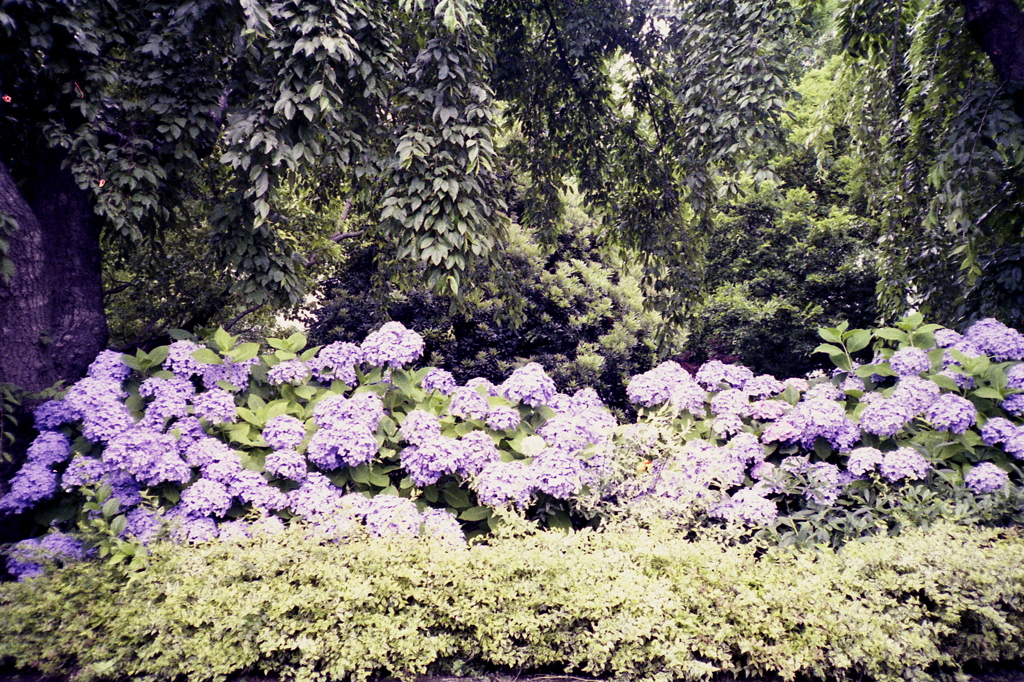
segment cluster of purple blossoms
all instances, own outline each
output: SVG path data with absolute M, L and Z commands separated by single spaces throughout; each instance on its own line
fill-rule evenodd
M 941 328 L 934 331 L 933 335 L 935 339 L 937 347 L 942 348 L 948 348 L 953 346 L 964 339 L 962 335 L 955 331 L 947 328 Z
M 461 441 L 444 436 L 438 435 L 424 439 L 420 444 L 408 446 L 401 451 L 400 459 L 402 465 L 417 486 L 422 487 L 436 483 L 442 475 L 455 473 L 461 469 L 469 456 L 465 444 Z
M 516 409 L 508 406 L 497 405 L 490 408 L 487 414 L 485 422 L 488 428 L 498 431 L 511 431 L 517 429 L 521 420 L 520 412 Z
M 62 400 L 49 400 L 36 407 L 33 411 L 35 426 L 39 431 L 55 429 L 64 424 L 72 422 L 81 418 L 81 414 Z
M 468 420 L 485 420 L 490 410 L 490 406 L 486 397 L 474 388 L 465 386 L 456 388 L 451 394 L 448 410 L 450 414 Z
M 470 484 L 481 504 L 493 507 L 500 507 L 510 503 L 522 509 L 528 506 L 536 488 L 533 472 L 522 460 L 508 462 L 493 462 L 485 466 Z
M 63 403 L 82 419 L 82 434 L 89 440 L 95 442 L 107 442 L 132 426 L 135 422 L 122 401 L 126 395 L 121 386 L 121 382 L 117 380 L 87 377 L 75 383 L 64 396 Z
M 347 466 L 353 467 L 372 461 L 378 451 L 378 443 L 375 435 L 366 424 L 353 420 L 339 420 L 321 428 L 312 435 L 307 447 L 306 454 L 309 460 L 323 470 L 332 470 Z
M 740 365 L 727 364 L 717 360 L 712 360 L 705 363 L 699 368 L 694 377 L 697 382 L 709 390 L 720 388 L 722 384 L 732 388 L 744 388 L 746 382 L 754 378 L 753 372 L 747 367 Z
M 225 382 L 231 386 L 230 390 L 243 390 L 248 387 L 250 368 L 259 361 L 255 358 L 243 362 L 235 363 L 226 360 L 219 364 L 202 365 L 201 374 L 204 388 L 211 389 L 220 387 L 220 382 Z
M 743 432 L 735 436 L 726 444 L 725 448 L 730 451 L 737 460 L 746 464 L 755 464 L 764 460 L 766 455 L 763 445 L 754 434 L 747 432 Z
M 808 482 L 808 487 L 803 495 L 810 501 L 821 506 L 832 506 L 838 498 L 841 491 L 842 485 L 839 468 L 833 464 L 825 462 L 817 462 L 808 465 L 805 472 Z
M 172 372 L 179 378 L 188 379 L 197 375 L 202 376 L 204 365 L 191 356 L 203 347 L 194 342 L 186 340 L 176 340 L 169 345 L 167 356 L 163 363 L 163 368 Z
M 949 431 L 955 434 L 963 434 L 977 422 L 977 411 L 974 405 L 968 399 L 951 393 L 944 394 L 929 407 L 926 416 L 929 421 L 935 429 Z
M 804 401 L 816 399 L 831 400 L 836 401 L 843 400 L 847 397 L 844 392 L 830 382 L 826 381 L 822 381 L 811 386 L 806 392 L 802 398 Z
M 993 318 L 986 318 L 971 325 L 964 333 L 964 337 L 975 345 L 981 352 L 990 356 L 995 360 L 999 362 L 1024 359 L 1024 335 L 1014 329 L 1008 327 Z
M 785 390 L 785 385 L 773 376 L 765 374 L 757 376 L 745 382 L 743 386 L 743 390 L 750 395 L 760 398 L 765 398 L 779 394 Z
M 327 428 L 344 421 L 356 422 L 365 426 L 372 431 L 376 430 L 385 413 L 382 399 L 377 394 L 370 392 L 355 393 L 349 398 L 339 395 L 330 395 L 319 402 L 314 409 L 314 420 L 319 427 Z
M 375 367 L 382 367 L 386 364 L 393 368 L 403 366 L 416 360 L 422 355 L 424 348 L 423 338 L 417 333 L 408 329 L 399 322 L 393 321 L 384 324 L 380 329 L 367 335 L 360 347 L 363 355 L 363 362 Z
M 195 389 L 191 381 L 177 377 L 170 379 L 158 377 L 151 377 L 143 381 L 139 388 L 139 396 L 146 398 L 153 398 L 146 408 L 144 418 L 139 422 L 139 426 L 156 430 L 163 429 L 169 419 L 187 417 L 189 404 L 195 395 Z
M 627 395 L 630 401 L 643 406 L 650 407 L 662 404 L 668 400 L 675 389 L 682 384 L 695 384 L 690 374 L 677 363 L 672 361 L 666 361 L 646 372 L 632 377 L 627 386 Z
M 140 428 L 136 428 L 126 432 L 110 441 L 102 454 L 102 459 L 108 466 L 126 472 L 143 484 L 153 486 L 168 482 L 180 484 L 186 484 L 192 477 L 192 470 L 189 464 L 180 457 L 176 441 L 171 435 Z
M 792 406 L 787 402 L 783 400 L 775 400 L 770 399 L 754 401 L 750 406 L 751 416 L 756 419 L 763 421 L 775 421 L 781 418 L 790 411 Z
M 863 392 L 867 389 L 863 379 L 853 373 L 844 378 L 839 389 L 845 393 L 849 393 L 854 391 Z
M 726 389 L 717 393 L 711 400 L 711 412 L 716 415 L 731 414 L 742 417 L 749 416 L 751 409 L 748 394 L 744 391 L 737 389 Z
M 424 376 L 421 383 L 422 388 L 428 392 L 436 391 L 444 395 L 450 395 L 455 389 L 457 384 L 452 374 L 446 370 L 434 367 L 430 369 Z
M 169 524 L 170 536 L 173 541 L 180 544 L 198 544 L 215 540 L 219 537 L 219 530 L 216 522 L 213 518 L 190 515 L 178 506 L 168 511 L 165 517 Z
M 744 426 L 743 419 L 739 414 L 731 413 L 726 413 L 715 417 L 712 426 L 715 432 L 723 436 L 730 436 L 741 432 Z
M 881 463 L 883 458 L 883 453 L 877 449 L 872 447 L 861 447 L 855 449 L 850 452 L 846 465 L 847 470 L 852 474 L 857 476 L 861 476 L 876 470 Z
M 276 450 L 298 448 L 305 436 L 305 424 L 296 417 L 289 415 L 280 415 L 270 418 L 266 423 L 262 431 L 262 437 L 270 447 Z
M 709 394 L 695 381 L 688 380 L 678 383 L 672 387 L 669 397 L 669 402 L 673 409 L 680 411 L 685 411 L 697 417 L 704 416 L 706 409 L 705 405 Z
M 126 523 L 124 535 L 130 538 L 134 538 L 144 545 L 149 544 L 160 534 L 164 527 L 164 522 L 160 515 L 151 510 L 144 507 L 136 507 L 126 513 Z
M 193 516 L 223 516 L 232 505 L 232 496 L 227 486 L 220 482 L 208 479 L 200 479 L 183 490 L 181 494 L 179 506 L 184 513 Z
M 311 368 L 303 361 L 299 359 L 292 359 L 283 361 L 270 368 L 267 374 L 267 381 L 273 385 L 291 384 L 296 385 L 302 384 L 308 381 L 312 375 Z
M 568 454 L 576 454 L 592 444 L 597 444 L 603 441 L 600 433 L 595 433 L 583 419 L 563 414 L 559 414 L 549 420 L 537 430 L 537 435 L 541 436 L 550 448 Z
M 9 573 L 21 581 L 43 575 L 44 566 L 57 564 L 64 565 L 84 560 L 91 553 L 84 548 L 83 542 L 70 535 L 58 532 L 52 532 L 39 538 L 33 538 L 18 542 L 8 554 L 7 565 Z
M 893 392 L 892 399 L 905 403 L 912 417 L 919 415 L 934 403 L 940 396 L 942 392 L 940 387 L 933 381 L 919 377 L 907 376 L 900 379 Z
M 932 467 L 929 461 L 917 451 L 908 447 L 901 447 L 896 450 L 884 453 L 880 466 L 881 475 L 891 482 L 897 482 L 905 479 L 918 480 L 925 478 Z
M 1019 393 L 1010 396 L 1000 403 L 1000 406 L 1007 412 L 1018 417 L 1024 415 L 1024 393 Z
M 47 465 L 37 462 L 28 461 L 19 471 L 10 482 L 10 491 L 0 499 L 0 515 L 6 512 L 20 513 L 53 496 L 57 491 L 57 474 Z
M 1002 417 L 996 417 L 988 420 L 981 429 L 981 436 L 983 441 L 988 445 L 993 446 L 1004 442 L 1015 436 L 1019 431 L 1018 427 L 1010 421 Z
M 583 462 L 567 453 L 556 450 L 546 450 L 535 458 L 530 468 L 536 489 L 557 499 L 568 499 L 573 495 L 579 493 L 584 486 L 595 482 L 595 478 Z
M 288 506 L 293 513 L 308 518 L 315 518 L 321 516 L 329 516 L 343 510 L 342 490 L 337 487 L 324 475 L 318 472 L 309 472 L 305 479 L 299 487 L 286 494 Z
M 300 482 L 304 480 L 308 473 L 308 469 L 305 457 L 293 449 L 277 449 L 268 454 L 265 459 L 264 471 L 274 476 Z
M 62 433 L 54 431 L 43 431 L 32 441 L 26 453 L 28 462 L 34 462 L 46 466 L 53 466 L 67 461 L 71 454 L 71 444 L 69 438 Z
M 500 452 L 490 435 L 482 431 L 472 431 L 461 438 L 461 443 L 465 449 L 464 458 L 460 464 L 458 472 L 463 476 L 468 477 L 476 476 L 489 464 L 500 461 Z
M 87 376 L 94 378 L 122 382 L 130 375 L 132 370 L 123 360 L 123 354 L 110 350 L 102 350 L 90 365 L 87 371 Z
M 833 400 L 814 399 L 798 403 L 795 407 L 779 420 L 768 425 L 762 433 L 762 440 L 766 443 L 774 442 L 799 443 L 806 448 L 813 448 L 815 440 L 820 437 L 824 438 L 837 450 L 844 452 L 850 449 L 860 439 L 860 431 L 857 425 L 848 418 L 842 404 Z
M 461 526 L 456 517 L 446 510 L 429 508 L 422 512 L 422 526 L 423 534 L 443 544 L 455 547 L 465 547 L 465 536 Z
M 982 462 L 973 467 L 964 477 L 964 484 L 976 494 L 992 493 L 1001 490 L 1009 481 L 1009 476 L 1003 469 L 990 462 Z
M 399 430 L 401 437 L 407 442 L 414 445 L 420 445 L 431 439 L 441 435 L 441 427 L 437 416 L 430 412 L 417 409 L 408 413 Z
M 764 526 L 772 523 L 778 518 L 778 509 L 776 504 L 763 496 L 757 491 L 749 488 L 745 488 L 738 491 L 715 508 L 715 515 L 728 520 L 738 520 L 750 526 Z
M 364 361 L 362 350 L 354 344 L 340 341 L 329 344 L 322 348 L 313 359 L 308 361 L 308 366 L 318 380 L 328 382 L 338 379 L 350 386 L 354 386 L 358 381 L 355 367 Z
M 216 388 L 196 395 L 193 399 L 193 412 L 196 417 L 214 424 L 234 423 L 237 418 L 237 410 L 234 397 L 231 393 L 222 389 Z
M 363 509 L 365 524 L 370 533 L 379 537 L 398 535 L 415 536 L 419 534 L 420 528 L 423 523 L 423 518 L 415 504 L 409 499 L 393 495 L 377 495 L 368 500 Z
M 865 432 L 887 437 L 894 435 L 910 422 L 914 415 L 910 413 L 906 403 L 895 398 L 879 397 L 868 402 L 860 417 L 860 427 Z
M 546 404 L 556 395 L 557 391 L 554 381 L 548 376 L 540 364 L 531 362 L 516 370 L 501 384 L 500 389 L 501 395 L 513 403 L 520 402 L 535 408 Z
M 931 369 L 931 360 L 926 351 L 913 347 L 906 347 L 896 351 L 889 360 L 889 365 L 896 374 L 900 376 L 916 376 Z
M 234 474 L 228 482 L 228 490 L 232 497 L 236 498 L 245 504 L 249 504 L 254 508 L 265 512 L 282 509 L 287 506 L 287 498 L 281 490 L 269 484 L 262 474 L 246 469 L 242 469 Z

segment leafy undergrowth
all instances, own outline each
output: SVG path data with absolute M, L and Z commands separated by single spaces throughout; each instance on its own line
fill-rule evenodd
M 1024 641 L 1024 541 L 1017 532 L 941 526 L 848 544 L 843 550 L 770 550 L 717 537 L 689 539 L 663 529 L 537 533 L 511 523 L 506 533 L 466 548 L 418 539 L 361 537 L 327 542 L 301 525 L 280 533 L 195 546 L 155 545 L 147 568 L 123 578 L 96 561 L 50 571 L 38 578 L 0 586 L 0 660 L 21 670 L 81 679 L 214 680 L 252 676 L 313 681 L 433 675 L 477 676 L 496 670 L 635 680 L 706 680 L 723 676 L 810 679 L 928 680 L 991 664 L 1020 664 Z

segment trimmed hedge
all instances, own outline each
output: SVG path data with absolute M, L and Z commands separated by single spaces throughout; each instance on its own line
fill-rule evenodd
M 123 580 L 101 563 L 82 563 L 23 582 L 0 585 L 0 660 L 44 673 L 143 680 L 221 680 L 233 674 L 263 674 L 298 680 L 363 679 L 383 673 L 402 677 L 494 666 L 519 670 L 561 670 L 623 679 L 703 680 L 715 673 L 839 679 L 924 680 L 970 663 L 1018 660 L 1024 647 L 1024 540 L 1013 532 L 942 526 L 847 545 L 841 552 L 762 550 L 751 544 L 734 546 L 716 537 L 691 541 L 659 530 L 510 533 L 464 549 L 418 539 L 359 539 L 344 543 L 323 542 L 300 525 L 275 535 L 196 546 L 155 545 L 147 568 Z

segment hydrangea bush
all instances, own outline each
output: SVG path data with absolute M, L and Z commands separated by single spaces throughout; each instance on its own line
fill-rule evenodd
M 92 528 L 93 541 L 76 552 L 97 551 L 116 560 L 138 556 L 137 547 L 164 533 L 181 543 L 276 529 L 298 518 L 331 539 L 359 533 L 421 535 L 457 543 L 500 522 L 495 510 L 512 507 L 549 527 L 564 528 L 611 519 L 670 518 L 689 526 L 723 525 L 782 544 L 842 543 L 849 539 L 943 519 L 969 523 L 1024 523 L 1021 461 L 1024 457 L 1024 335 L 993 320 L 981 320 L 962 334 L 923 322 L 917 314 L 888 329 L 824 329 L 820 349 L 837 365 L 833 374 L 783 380 L 717 361 L 707 362 L 693 375 L 671 360 L 631 379 L 627 392 L 641 412 L 637 423 L 620 426 L 592 389 L 562 395 L 540 365 L 528 363 L 497 385 L 479 377 L 460 386 L 444 369 L 411 367 L 423 351 L 423 339 L 398 323 L 387 323 L 359 344 L 344 342 L 306 349 L 303 335 L 268 340 L 269 352 L 220 331 L 206 342 L 184 334 L 171 345 L 129 357 L 104 351 L 83 379 L 35 411 L 39 435 L 0 506 L 1 514 L 34 512 L 44 526 Z M 9 558 L 12 574 L 31 575 L 31 553 L 36 540 L 19 546 Z
M 306 338 L 268 339 L 270 353 L 219 330 L 207 343 L 184 334 L 171 345 L 128 357 L 106 350 L 61 398 L 44 403 L 34 413 L 39 434 L 28 450 L 26 463 L 13 480 L 10 493 L 0 499 L 0 514 L 34 512 L 45 526 L 95 519 L 100 509 L 84 509 L 98 495 L 115 535 L 148 541 L 162 516 L 174 540 L 209 540 L 226 531 L 245 534 L 253 517 L 273 526 L 300 517 L 324 532 L 340 537 L 360 524 L 374 533 L 424 533 L 458 541 L 495 523 L 492 508 L 512 504 L 550 526 L 569 527 L 572 497 L 601 477 L 602 459 L 584 454 L 585 447 L 609 440 L 617 423 L 591 388 L 564 396 L 537 363 L 526 364 L 498 385 L 479 379 L 458 387 L 449 373 L 435 368 L 411 369 L 425 347 L 421 336 L 392 321 L 366 337 L 361 345 L 343 342 L 303 350 Z
M 628 388 L 630 398 L 642 409 L 638 423 L 625 428 L 619 451 L 632 454 L 637 474 L 606 482 L 599 501 L 615 499 L 615 509 L 603 506 L 604 513 L 650 513 L 683 519 L 688 523 L 734 523 L 753 528 L 776 543 L 838 543 L 906 525 L 926 525 L 940 518 L 962 522 L 1024 523 L 1024 499 L 1020 490 L 1024 452 L 1024 335 L 990 318 L 976 323 L 962 334 L 923 322 L 920 315 L 912 315 L 891 328 L 864 330 L 841 327 L 820 330 L 825 343 L 816 350 L 828 354 L 837 368 L 832 374 L 782 381 L 718 362 L 705 363 L 693 376 L 672 361 L 634 378 Z

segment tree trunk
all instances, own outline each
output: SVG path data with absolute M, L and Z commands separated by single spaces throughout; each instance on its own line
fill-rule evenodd
M 9 255 L 15 265 L 15 274 L 9 282 L 0 281 L 0 381 L 12 383 L 30 391 L 39 391 L 61 380 L 70 382 L 82 376 L 91 362 L 107 342 L 107 327 L 103 306 L 98 222 L 93 210 L 91 196 L 77 186 L 70 172 L 62 170 L 59 155 L 44 151 L 34 165 L 35 174 L 19 186 L 0 160 L 0 210 L 13 217 L 19 224 L 10 238 Z
M 1024 122 L 1024 12 L 1015 0 L 960 0 L 965 10 L 965 22 L 971 35 L 989 57 L 999 79 L 1006 86 L 1014 104 L 1014 109 Z

